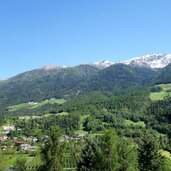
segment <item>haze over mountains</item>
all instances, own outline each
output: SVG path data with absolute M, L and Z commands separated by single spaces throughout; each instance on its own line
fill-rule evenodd
M 74 67 L 57 66 L 53 65 L 43 67 L 35 70 L 22 73 L 5 81 L 0 82 L 0 105 L 9 105 L 23 102 L 34 101 L 39 101 L 55 97 L 56 98 L 68 98 L 73 97 L 79 94 L 87 93 L 88 92 L 99 91 L 108 95 L 118 95 L 123 94 L 136 88 L 143 86 L 148 86 L 155 83 L 171 83 L 171 55 L 153 54 L 137 58 L 132 59 L 124 62 L 115 64 L 109 61 L 101 61 L 94 64 L 87 64 L 81 65 Z

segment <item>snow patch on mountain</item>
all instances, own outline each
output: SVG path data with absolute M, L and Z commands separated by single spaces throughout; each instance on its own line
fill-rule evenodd
M 132 66 L 146 67 L 155 68 L 153 69 L 157 68 L 156 69 L 158 68 L 162 68 L 166 66 L 171 63 L 171 54 L 149 54 L 144 56 L 133 58 L 129 60 L 121 62 L 122 63 Z
M 91 63 L 90 65 L 94 66 L 100 69 L 103 69 L 108 67 L 114 64 L 114 63 L 108 60 L 101 60 L 101 61 L 93 63 L 94 64 Z
M 61 69 L 68 68 L 66 66 L 62 66 L 52 65 L 47 65 L 49 66 L 44 66 L 40 69 L 42 69 L 46 71 L 52 70 Z
M 154 54 L 150 54 L 138 57 L 132 58 L 128 60 L 120 62 L 116 62 L 119 63 L 121 63 L 132 66 L 133 67 L 144 67 L 154 69 L 163 68 L 169 64 L 171 63 L 171 54 L 164 54 L 158 53 L 160 54 L 155 53 Z M 90 65 L 100 69 L 103 69 L 109 67 L 114 64 L 117 64 L 108 60 L 101 60 L 101 61 L 93 63 L 89 63 L 88 65 Z M 42 69 L 46 71 L 50 70 L 61 69 L 68 68 L 65 66 L 49 65 L 41 68 Z

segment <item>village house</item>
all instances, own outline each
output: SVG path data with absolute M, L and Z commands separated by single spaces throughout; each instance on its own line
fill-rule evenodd
M 3 128 L 4 132 L 2 133 L 6 134 L 10 133 L 10 132 L 15 130 L 16 129 L 15 126 L 3 126 Z
M 35 105 L 39 103 L 37 102 L 31 101 L 33 102 L 28 102 L 29 105 Z
M 37 150 L 38 147 L 36 146 L 30 146 L 28 150 L 33 152 Z
M 75 137 L 82 138 L 86 135 L 80 133 L 75 135 L 77 136 Z
M 68 141 L 72 139 L 73 138 L 67 135 L 63 135 L 60 139 L 61 142 Z
M 73 137 L 67 136 L 68 135 L 63 135 L 60 139 L 61 142 L 72 140 L 76 141 L 77 142 L 85 136 L 84 134 L 77 134 Z
M 28 144 L 21 144 L 20 146 L 21 150 L 25 150 L 23 151 L 29 150 L 27 149 L 31 146 Z
M 21 141 L 17 141 L 16 143 L 15 141 L 15 146 L 22 146 L 20 145 L 25 144 Z
M 1 149 L 2 151 L 6 151 L 7 149 L 7 147 L 6 146 L 2 146 Z
M 0 138 L 0 142 L 3 142 L 7 140 L 9 138 L 7 136 L 3 136 L 1 137 Z
M 33 136 L 29 137 L 24 137 L 23 139 L 24 141 L 33 142 L 37 142 L 39 140 L 35 137 L 31 137 Z
M 29 144 L 24 144 L 20 145 L 21 150 L 28 151 L 33 151 L 31 152 L 36 151 L 37 147 L 38 146 L 32 146 Z

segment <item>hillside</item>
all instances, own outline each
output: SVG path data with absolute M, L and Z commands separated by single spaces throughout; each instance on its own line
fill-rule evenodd
M 74 67 L 68 67 L 68 68 L 56 66 L 46 67 L 23 73 L 4 81 L 0 82 L 0 104 L 3 106 L 10 106 L 16 104 L 22 103 L 26 103 L 30 101 L 41 101 L 52 98 L 64 98 L 66 99 L 74 97 L 80 94 L 83 94 L 89 92 L 99 91 L 107 95 L 119 95 L 124 94 L 137 88 L 144 86 L 149 86 L 156 83 L 167 83 L 171 81 L 170 79 L 171 65 L 169 65 L 162 69 L 158 70 L 154 70 L 148 67 L 139 67 L 131 66 L 123 64 L 114 64 L 110 66 L 103 69 L 99 69 L 91 65 L 81 65 Z
M 122 64 L 116 64 L 111 66 L 96 73 L 96 74 L 91 80 L 91 87 L 93 91 L 98 90 L 104 92 L 104 91 L 113 92 L 113 94 L 122 94 L 130 89 L 131 89 L 148 84 L 153 80 L 157 73 L 153 70 L 145 68 L 137 68 Z
M 134 166 L 136 171 L 141 164 L 140 149 L 143 155 L 147 150 L 147 155 L 155 152 L 155 157 L 158 156 L 157 161 L 157 167 L 162 167 L 161 171 L 168 171 L 171 164 L 170 155 L 170 143 L 171 131 L 170 120 L 171 100 L 168 95 L 171 86 L 166 84 L 160 85 L 154 85 L 156 81 L 163 72 L 169 75 L 168 67 L 161 70 L 156 71 L 146 67 L 132 67 L 128 65 L 120 64 L 115 64 L 103 69 L 98 69 L 92 66 L 86 65 L 82 65 L 71 68 L 55 68 L 53 67 L 43 68 L 20 74 L 3 82 L 0 86 L 0 91 L 2 99 L 5 104 L 0 110 L 0 126 L 1 132 L 2 148 L 6 147 L 8 151 L 2 151 L 3 157 L 0 163 L 0 169 L 7 169 L 12 165 L 17 168 L 22 166 L 26 170 L 47 170 L 52 164 L 48 165 L 44 159 L 47 154 L 52 154 L 48 161 L 53 161 L 53 155 L 59 158 L 62 168 L 74 170 L 83 165 L 84 153 L 89 158 L 90 154 L 96 157 L 96 149 L 100 149 L 101 158 L 103 157 L 109 145 L 117 145 L 116 152 L 120 169 L 123 170 L 123 157 L 125 162 L 124 166 L 127 170 L 129 166 L 131 171 Z M 149 147 L 151 151 L 142 148 L 142 142 Z M 16 129 L 4 132 L 5 127 L 10 128 L 10 126 Z M 58 153 L 53 154 L 54 149 L 61 149 Z M 126 161 L 133 158 L 137 159 L 130 163 Z M 90 141 L 88 147 L 89 151 L 87 152 L 87 141 Z M 20 142 L 25 144 L 17 146 Z M 8 150 L 13 154 L 9 156 Z M 96 163 L 100 160 L 95 158 Z M 161 94 L 165 95 L 161 98 Z M 126 157 L 121 154 L 127 155 Z
M 144 67 L 156 69 L 161 68 L 167 67 L 166 66 L 171 63 L 171 54 L 149 54 L 144 56 L 138 57 L 137 57 L 124 61 L 123 62 L 123 63 L 131 66 Z
M 162 69 L 159 75 L 156 80 L 157 83 L 162 83 L 160 84 L 165 83 L 171 83 L 171 64 L 169 64 L 169 65 Z
M 0 105 L 5 104 L 3 105 L 11 104 L 15 104 L 23 102 L 36 101 L 40 101 L 51 98 L 55 97 L 58 98 L 62 96 L 63 97 L 74 96 L 76 95 L 80 85 L 91 75 L 92 75 L 98 71 L 98 69 L 92 66 L 86 65 L 82 65 L 75 67 L 71 68 L 57 69 L 49 70 L 39 69 L 23 73 L 9 79 L 5 81 L 0 84 Z

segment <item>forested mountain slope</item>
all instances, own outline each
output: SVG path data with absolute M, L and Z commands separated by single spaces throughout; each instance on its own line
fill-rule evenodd
M 96 74 L 91 80 L 91 89 L 93 90 L 106 91 L 111 92 L 116 95 L 117 94 L 122 94 L 130 89 L 140 86 L 146 85 L 146 84 L 150 83 L 157 74 L 157 72 L 153 70 L 146 68 L 140 68 L 132 67 L 127 65 L 121 64 L 116 64 L 107 68 L 96 73 Z
M 132 91 L 136 88 L 144 86 L 148 86 L 156 82 L 160 82 L 164 79 L 165 82 L 169 82 L 170 76 L 170 71 L 171 65 L 157 71 L 149 68 L 137 67 L 132 67 L 128 65 L 122 64 L 115 64 L 103 69 L 99 69 L 93 66 L 89 65 L 80 65 L 75 67 L 63 68 L 57 68 L 45 69 L 43 68 L 23 73 L 4 81 L 0 83 L 0 104 L 3 106 L 7 106 L 15 104 L 27 102 L 32 101 L 41 101 L 52 98 L 69 98 L 74 97 L 78 95 L 90 92 L 99 91 L 107 95 L 120 95 Z
M 169 64 L 169 65 L 162 69 L 159 75 L 156 80 L 157 83 L 171 83 L 171 64 Z
M 39 101 L 53 97 L 57 98 L 62 96 L 64 97 L 76 95 L 80 85 L 85 82 L 86 79 L 91 75 L 92 75 L 98 71 L 98 69 L 92 66 L 86 65 L 81 65 L 79 66 L 70 68 L 49 70 L 39 69 L 28 72 L 23 73 L 9 79 L 0 84 L 0 104 L 14 104 L 23 102 L 34 101 Z

